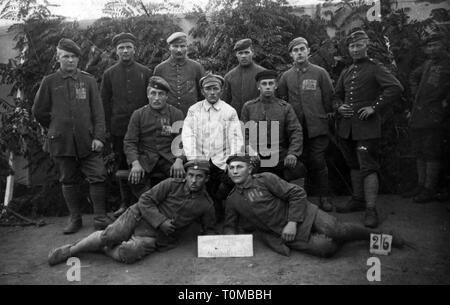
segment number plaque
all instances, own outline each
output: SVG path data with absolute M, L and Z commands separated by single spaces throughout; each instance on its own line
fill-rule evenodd
M 370 248 L 369 252 L 372 254 L 383 255 L 389 255 L 391 251 L 392 239 L 392 235 L 384 234 L 371 234 L 370 239 Z

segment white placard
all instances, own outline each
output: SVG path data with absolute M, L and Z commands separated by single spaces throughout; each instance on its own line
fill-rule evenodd
M 243 234 L 241 235 L 212 235 L 198 236 L 198 257 L 205 257 L 209 258 L 216 257 L 249 257 L 253 256 L 253 235 L 249 234 Z
M 382 255 L 387 255 L 391 252 L 392 240 L 392 235 L 384 234 L 371 234 L 370 239 L 370 250 L 369 250 L 371 254 Z

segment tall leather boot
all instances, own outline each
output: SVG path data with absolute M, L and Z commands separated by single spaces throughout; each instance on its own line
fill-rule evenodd
M 409 191 L 402 194 L 402 197 L 405 198 L 415 197 L 421 193 L 424 187 L 425 183 L 427 166 L 426 167 L 426 162 L 423 160 L 417 159 L 416 161 L 417 173 L 418 177 L 417 186 L 413 189 Z
M 94 230 L 101 230 L 105 229 L 108 225 L 112 223 L 111 219 L 106 215 L 105 200 L 106 195 L 105 192 L 105 183 L 95 183 L 90 185 L 90 196 L 93 203 L 94 217 Z
M 126 211 L 126 210 L 130 205 L 132 194 L 131 189 L 127 182 L 122 179 L 118 179 L 120 194 L 121 200 L 121 204 L 118 210 L 115 211 L 113 215 L 116 219 L 117 218 Z
M 352 189 L 352 196 L 349 201 L 342 205 L 336 205 L 336 212 L 343 213 L 353 212 L 358 211 L 363 211 L 366 206 L 364 196 L 364 189 L 363 180 L 361 174 L 359 170 L 352 169 L 350 173 L 351 177 Z
M 364 178 L 364 191 L 366 203 L 366 210 L 364 223 L 365 227 L 374 228 L 378 226 L 378 216 L 376 208 L 376 201 L 378 194 L 379 186 L 378 173 L 372 173 Z
M 417 196 L 415 196 L 413 200 L 417 203 L 425 203 L 433 201 L 435 198 L 439 179 L 439 175 L 441 166 L 440 162 L 436 161 L 431 162 L 427 161 L 426 164 L 426 172 L 424 188 L 421 191 Z
M 72 234 L 77 232 L 81 229 L 82 225 L 82 219 L 80 207 L 79 186 L 74 184 L 66 185 L 62 184 L 62 192 L 67 206 L 70 213 L 69 222 L 67 226 L 63 230 L 63 234 Z
M 328 168 L 324 168 L 316 172 L 316 180 L 318 185 L 319 193 L 319 206 L 323 211 L 330 212 L 333 210 L 333 205 L 329 197 L 328 198 L 329 193 L 328 172 Z

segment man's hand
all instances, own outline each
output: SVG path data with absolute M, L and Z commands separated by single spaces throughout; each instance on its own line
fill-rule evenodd
M 375 111 L 373 107 L 371 106 L 366 106 L 368 107 L 364 107 L 358 110 L 359 118 L 362 120 L 367 120 Z
M 184 168 L 182 159 L 178 158 L 177 158 L 173 165 L 171 166 L 170 171 L 170 176 L 174 178 L 184 178 L 185 174 L 185 170 Z
M 297 223 L 292 221 L 291 221 L 287 223 L 287 225 L 283 228 L 282 235 L 282 239 L 288 242 L 293 241 L 295 238 L 297 231 Z
M 338 108 L 338 112 L 345 118 L 349 118 L 353 117 L 354 112 L 352 107 L 351 106 L 347 104 L 343 104 Z
M 288 168 L 295 168 L 297 161 L 297 157 L 291 154 L 290 154 L 286 156 L 284 160 L 284 166 Z
M 103 149 L 104 145 L 103 144 L 100 140 L 94 139 L 92 142 L 91 149 L 92 151 L 99 152 Z
M 169 235 L 175 232 L 176 228 L 173 223 L 173 221 L 172 219 L 168 219 L 162 223 L 159 227 L 163 232 L 164 234 Z
M 132 184 L 138 184 L 145 175 L 145 171 L 141 165 L 138 160 L 134 161 L 133 160 L 132 167 L 128 179 Z

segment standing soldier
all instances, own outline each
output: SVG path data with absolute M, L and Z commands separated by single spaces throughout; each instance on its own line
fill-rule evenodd
M 299 37 L 291 41 L 288 47 L 291 56 L 294 62 L 293 67 L 284 73 L 281 77 L 278 90 L 281 98 L 289 102 L 293 107 L 303 128 L 304 142 L 305 152 L 308 168 L 318 187 L 319 199 L 319 206 L 326 211 L 331 211 L 333 207 L 329 199 L 328 170 L 325 157 L 325 153 L 329 144 L 328 133 L 328 118 L 327 113 L 332 113 L 332 108 L 333 86 L 328 72 L 323 68 L 313 64 L 308 61 L 308 57 L 310 52 L 306 39 Z
M 246 137 L 252 149 L 258 153 L 262 162 L 258 172 L 271 172 L 288 181 L 303 187 L 304 182 L 305 170 L 303 165 L 299 158 L 302 154 L 303 140 L 302 128 L 300 124 L 293 108 L 289 103 L 275 97 L 275 91 L 277 87 L 277 71 L 265 70 L 258 73 L 255 78 L 260 94 L 258 98 L 245 103 L 242 109 L 241 119 L 244 123 L 251 122 L 256 122 L 258 129 L 258 136 L 254 135 L 258 139 L 253 139 Z M 264 162 L 269 162 L 260 149 L 267 149 L 260 142 L 266 140 L 259 138 L 264 132 L 267 136 L 267 143 L 270 143 L 270 160 L 276 156 L 277 163 L 268 166 L 264 166 Z M 278 133 L 272 134 L 272 126 L 273 122 L 278 122 Z
M 347 163 L 351 170 L 351 177 L 353 192 L 352 198 L 343 206 L 337 207 L 337 211 L 342 213 L 366 209 L 364 224 L 368 227 L 376 227 L 378 223 L 378 217 L 376 209 L 376 201 L 379 187 L 377 143 L 381 135 L 381 110 L 399 98 L 403 88 L 399 81 L 385 68 L 380 64 L 367 56 L 369 41 L 367 34 L 363 31 L 355 31 L 348 38 L 348 48 L 353 61 L 352 65 L 343 70 L 337 83 L 334 104 L 339 115 L 337 122 L 337 132 L 340 148 Z
M 255 98 L 259 95 L 255 78 L 256 74 L 264 70 L 265 69 L 253 61 L 253 54 L 252 40 L 247 38 L 240 40 L 235 44 L 234 49 L 239 65 L 234 68 L 226 74 L 224 78 L 225 80 L 224 91 L 222 97 L 222 99 L 236 109 L 237 112 L 240 116 L 244 103 Z
M 449 113 L 448 103 L 450 102 L 450 58 L 446 52 L 442 36 L 438 34 L 432 34 L 428 40 L 426 46 L 430 59 L 411 74 L 410 80 L 412 89 L 416 96 L 413 106 L 410 121 L 410 126 L 413 150 L 416 155 L 417 160 L 418 186 L 409 196 L 414 196 L 414 201 L 418 203 L 423 203 L 431 201 L 435 198 L 441 165 L 442 158 L 443 138 L 443 126 L 444 120 Z
M 187 57 L 187 34 L 180 32 L 175 32 L 167 38 L 167 43 L 169 44 L 170 56 L 168 59 L 156 66 L 154 73 L 155 76 L 160 76 L 168 82 L 171 88 L 171 91 L 169 95 L 168 103 L 178 108 L 186 115 L 189 108 L 199 100 L 201 96 L 201 89 L 199 86 L 199 81 L 205 74 L 203 66 L 199 63 Z
M 113 37 L 112 41 L 120 61 L 105 71 L 101 86 L 101 95 L 105 112 L 106 126 L 107 133 L 109 133 L 116 159 L 116 163 L 119 169 L 128 169 L 123 147 L 123 141 L 131 115 L 133 111 L 147 104 L 146 90 L 151 73 L 150 69 L 134 61 L 136 38 L 130 33 L 121 33 Z M 121 205 L 118 211 L 114 213 L 116 217 L 123 213 L 130 203 L 131 198 L 130 191 L 127 185 L 119 181 L 121 196 Z
M 77 67 L 81 53 L 80 48 L 72 40 L 63 38 L 59 42 L 57 48 L 57 59 L 61 68 L 56 72 L 43 78 L 41 85 L 35 97 L 32 112 L 36 119 L 43 127 L 48 128 L 47 141 L 49 153 L 53 158 L 59 170 L 59 179 L 62 184 L 62 190 L 70 215 L 69 225 L 63 230 L 64 234 L 76 233 L 82 226 L 82 220 L 80 206 L 80 191 L 78 187 L 80 170 L 88 180 L 90 197 L 93 203 L 94 213 L 94 229 L 103 230 L 110 222 L 105 210 L 105 187 L 106 171 L 101 154 L 105 139 L 105 125 L 104 114 L 95 78 L 85 72 L 80 71 Z

